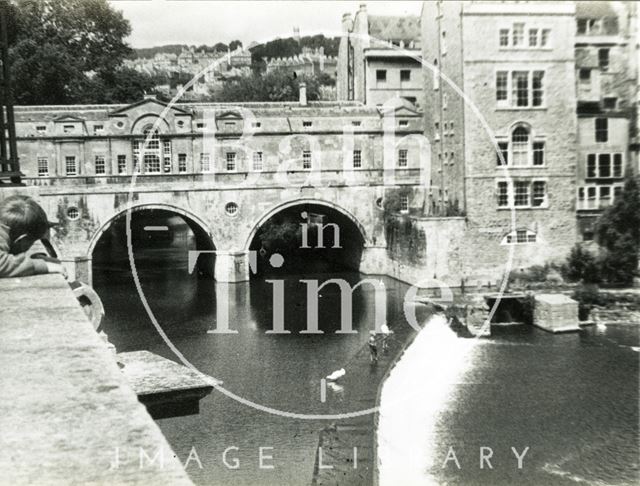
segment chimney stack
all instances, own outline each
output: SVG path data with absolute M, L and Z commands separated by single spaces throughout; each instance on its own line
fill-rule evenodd
M 299 102 L 300 106 L 307 106 L 307 100 L 306 83 L 302 81 L 299 85 Z

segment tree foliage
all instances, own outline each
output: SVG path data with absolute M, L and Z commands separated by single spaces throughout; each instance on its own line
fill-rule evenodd
M 640 190 L 637 180 L 633 177 L 628 177 L 620 197 L 616 198 L 615 203 L 602 214 L 597 223 L 597 236 L 598 242 L 604 249 L 600 264 L 602 276 L 610 283 L 627 285 L 631 283 L 638 270 L 638 258 L 640 250 Z
M 20 104 L 53 104 L 111 102 L 126 102 L 140 98 L 141 91 L 147 90 L 155 84 L 149 76 L 136 75 L 122 67 L 122 61 L 133 52 L 124 40 L 131 32 L 129 22 L 105 0 L 16 0 L 8 16 L 11 32 L 10 53 L 15 103 Z
M 307 88 L 307 100 L 311 101 L 320 100 L 320 78 L 313 76 L 301 76 L 296 78 L 282 71 L 273 71 L 263 75 L 254 73 L 250 76 L 242 77 L 226 82 L 220 91 L 214 95 L 215 101 L 230 102 L 250 101 L 261 102 L 297 101 L 299 97 L 299 83 L 305 81 Z
M 317 35 L 301 37 L 299 41 L 291 37 L 287 38 L 278 39 L 257 45 L 251 48 L 252 60 L 252 66 L 255 71 L 263 71 L 265 68 L 263 58 L 291 57 L 301 53 L 304 46 L 313 49 L 324 47 L 324 53 L 329 56 L 337 56 L 340 39 L 339 37 L 326 37 L 321 34 Z

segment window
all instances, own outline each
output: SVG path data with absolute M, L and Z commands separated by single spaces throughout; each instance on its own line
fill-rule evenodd
M 252 165 L 252 169 L 255 171 L 262 171 L 263 169 L 263 152 L 261 151 L 255 151 L 257 152 L 253 152 L 252 159 L 253 164 Z
M 154 153 L 145 152 L 143 159 L 144 163 L 144 167 L 145 173 L 160 173 L 161 171 L 160 164 L 160 160 L 159 156 Z
M 500 71 L 496 73 L 496 101 L 506 101 L 508 98 L 508 73 L 504 71 Z
M 499 45 L 502 47 L 507 47 L 509 44 L 509 29 L 500 29 L 499 32 Z
M 126 155 L 121 154 L 117 156 L 117 168 L 118 174 L 123 175 L 127 173 L 127 164 Z
M 101 155 L 97 155 L 96 157 L 95 155 L 95 173 L 96 175 L 105 174 L 106 172 L 105 156 Z
M 302 156 L 303 154 L 302 161 L 303 162 L 302 167 L 304 169 L 311 169 L 312 167 L 312 155 L 310 150 L 304 150 Z
M 516 104 L 514 106 L 525 107 L 529 105 L 528 96 L 529 98 L 529 73 L 526 71 L 514 71 L 512 74 L 512 104 Z
M 80 215 L 79 209 L 76 207 L 72 206 L 68 208 L 66 213 L 69 220 L 75 221 L 79 219 Z
M 400 211 L 405 213 L 408 212 L 409 208 L 409 196 L 405 194 L 400 196 Z
M 181 173 L 186 173 L 187 171 L 187 155 L 184 153 L 179 153 L 178 156 L 178 172 Z
M 185 123 L 184 120 L 179 120 L 176 122 L 176 126 L 179 128 L 183 128 Z
M 529 47 L 536 47 L 538 44 L 538 29 L 529 29 L 529 39 L 528 37 L 529 43 Z
M 225 205 L 225 210 L 226 214 L 230 216 L 234 216 L 237 212 L 238 211 L 238 207 L 237 203 L 234 202 L 230 202 Z
M 595 142 L 608 142 L 608 119 L 604 118 L 595 118 Z
M 48 159 L 45 157 L 38 157 L 37 160 L 37 166 L 38 176 L 40 177 L 44 177 L 49 176 L 49 168 Z
M 351 125 L 355 127 L 357 127 L 361 126 L 361 121 L 357 120 L 355 120 L 351 122 Z
M 546 181 L 534 181 L 532 185 L 532 196 L 531 205 L 534 207 L 540 207 L 545 205 L 546 199 Z
M 544 92 L 543 89 L 543 85 L 544 71 L 533 71 L 532 78 L 532 106 L 536 107 L 538 106 L 542 106 L 543 102 L 543 96 Z
M 530 185 L 528 181 L 514 181 L 514 207 L 523 207 L 529 205 L 529 191 Z
M 411 70 L 405 69 L 401 70 L 400 71 L 400 81 L 403 82 L 407 82 L 411 80 Z
M 499 207 L 506 207 L 509 205 L 508 184 L 505 180 L 498 183 L 497 192 L 497 203 Z
M 603 105 L 604 109 L 613 110 L 617 109 L 617 97 L 604 97 L 603 100 Z
M 577 210 L 583 210 L 604 209 L 612 204 L 616 198 L 620 196 L 622 189 L 622 184 L 615 184 L 611 185 L 591 185 L 578 188 L 577 203 Z
M 353 168 L 361 168 L 362 166 L 362 154 L 361 150 L 355 150 L 353 151 L 352 164 Z
M 103 133 L 104 129 L 104 126 L 102 125 L 94 125 L 93 129 L 94 133 L 94 135 L 98 135 Z
M 407 127 L 409 125 L 409 121 L 407 120 L 399 120 L 399 126 L 403 127 Z
M 236 124 L 234 121 L 225 121 L 224 124 L 225 127 L 230 128 L 235 128 Z
M 509 72 L 505 71 L 498 71 L 496 74 L 496 100 L 499 104 L 525 108 L 528 107 L 539 107 L 543 105 L 544 101 L 544 71 L 512 71 L 509 77 Z
M 550 33 L 550 29 L 542 29 L 541 31 L 540 40 L 540 44 L 539 42 L 540 47 L 546 47 L 549 43 Z
M 170 173 L 172 170 L 172 158 L 171 141 L 165 140 L 163 143 L 163 167 L 165 173 Z
M 609 56 L 609 49 L 605 48 L 602 48 L 598 50 L 598 64 L 600 69 L 605 72 L 609 70 L 610 61 Z
M 578 18 L 577 21 L 577 34 L 581 35 L 596 34 L 600 31 L 600 23 L 597 19 L 589 18 Z
M 206 123 L 201 122 L 197 122 L 196 124 L 196 128 L 199 129 L 204 129 L 206 125 L 204 124 Z
M 512 38 L 512 43 L 514 47 L 520 46 L 524 44 L 524 23 L 513 23 Z
M 499 152 L 497 154 L 497 166 L 508 165 L 509 163 L 509 155 L 508 150 L 509 146 L 508 142 L 497 142 Z M 504 159 L 504 164 L 502 163 Z
M 200 153 L 200 168 L 201 172 L 211 172 L 211 167 L 210 154 L 208 153 Z
M 70 176 L 73 175 L 77 175 L 77 170 L 76 157 L 74 156 L 66 156 L 65 159 L 65 163 L 66 175 Z
M 260 128 L 261 126 L 261 122 L 252 122 L 251 125 L 252 128 Z
M 597 173 L 596 158 L 596 154 L 588 154 L 587 159 L 587 177 L 590 178 L 595 178 Z
M 593 154 L 587 154 L 587 178 L 607 178 L 616 177 L 618 178 L 623 176 L 623 160 L 622 153 L 615 153 L 611 154 L 607 153 Z
M 46 125 L 37 125 L 36 128 L 37 133 L 43 135 L 41 134 L 46 134 L 47 129 Z
M 433 89 L 438 91 L 439 87 L 440 76 L 439 74 L 438 63 L 437 59 L 434 59 L 433 66 Z
M 75 128 L 75 126 L 73 125 L 63 125 L 63 133 L 67 134 L 72 133 L 74 132 Z
M 447 109 L 448 105 L 448 94 L 446 93 L 444 93 L 442 99 L 442 109 L 445 110 Z
M 385 70 L 376 70 L 376 81 L 379 83 L 385 83 L 387 78 L 387 71 Z
M 590 84 L 591 82 L 591 69 L 585 68 L 583 68 L 579 70 L 579 79 L 580 83 L 585 84 Z
M 312 121 L 303 121 L 302 124 L 303 127 L 311 127 L 312 125 Z
M 520 244 L 535 243 L 537 239 L 537 236 L 535 232 L 525 229 L 518 229 L 507 234 L 503 239 L 501 245 L 507 245 Z
M 529 165 L 528 155 L 529 157 L 529 132 L 527 128 L 521 126 L 514 129 L 512 133 L 512 165 L 517 166 L 524 166 Z
M 613 177 L 622 177 L 623 175 L 623 171 L 622 154 L 620 153 L 617 153 L 613 154 Z
M 446 31 L 442 31 L 441 38 L 442 38 L 441 43 L 441 51 L 442 55 L 446 55 L 447 51 L 446 35 Z
M 544 166 L 544 159 L 545 143 L 541 141 L 534 141 L 533 144 L 533 165 L 538 166 Z
M 407 167 L 408 163 L 408 150 L 406 149 L 400 149 L 398 152 L 398 167 Z
M 227 152 L 226 155 L 226 170 L 229 171 L 235 171 L 236 169 L 236 153 L 234 152 Z

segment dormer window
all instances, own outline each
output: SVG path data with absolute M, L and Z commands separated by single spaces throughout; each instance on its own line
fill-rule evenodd
M 98 135 L 103 133 L 104 131 L 104 126 L 102 125 L 94 125 L 93 130 L 94 128 L 94 135 Z
M 409 121 L 407 120 L 399 120 L 399 126 L 402 127 L 407 127 L 409 125 Z
M 203 122 L 197 122 L 196 124 L 196 128 L 201 130 L 205 128 L 206 126 L 207 125 Z
M 252 128 L 260 128 L 261 126 L 261 122 L 252 122 L 251 125 Z
M 357 120 L 355 120 L 351 122 L 351 125 L 355 127 L 357 127 L 361 126 L 361 121 Z
M 302 126 L 307 128 L 312 126 L 312 121 L 303 121 L 302 124 Z
M 63 125 L 63 133 L 67 134 L 72 133 L 75 131 L 75 126 L 73 125 Z
M 36 132 L 41 135 L 44 134 L 46 134 L 47 129 L 46 125 L 38 125 L 34 128 L 36 128 Z
M 236 123 L 233 121 L 225 121 L 224 124 L 225 127 L 232 128 L 236 126 Z

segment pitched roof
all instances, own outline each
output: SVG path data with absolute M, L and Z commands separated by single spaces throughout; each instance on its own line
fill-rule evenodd
M 608 1 L 580 1 L 576 3 L 576 18 L 592 18 L 596 19 L 608 17 L 617 17 L 616 13 Z

